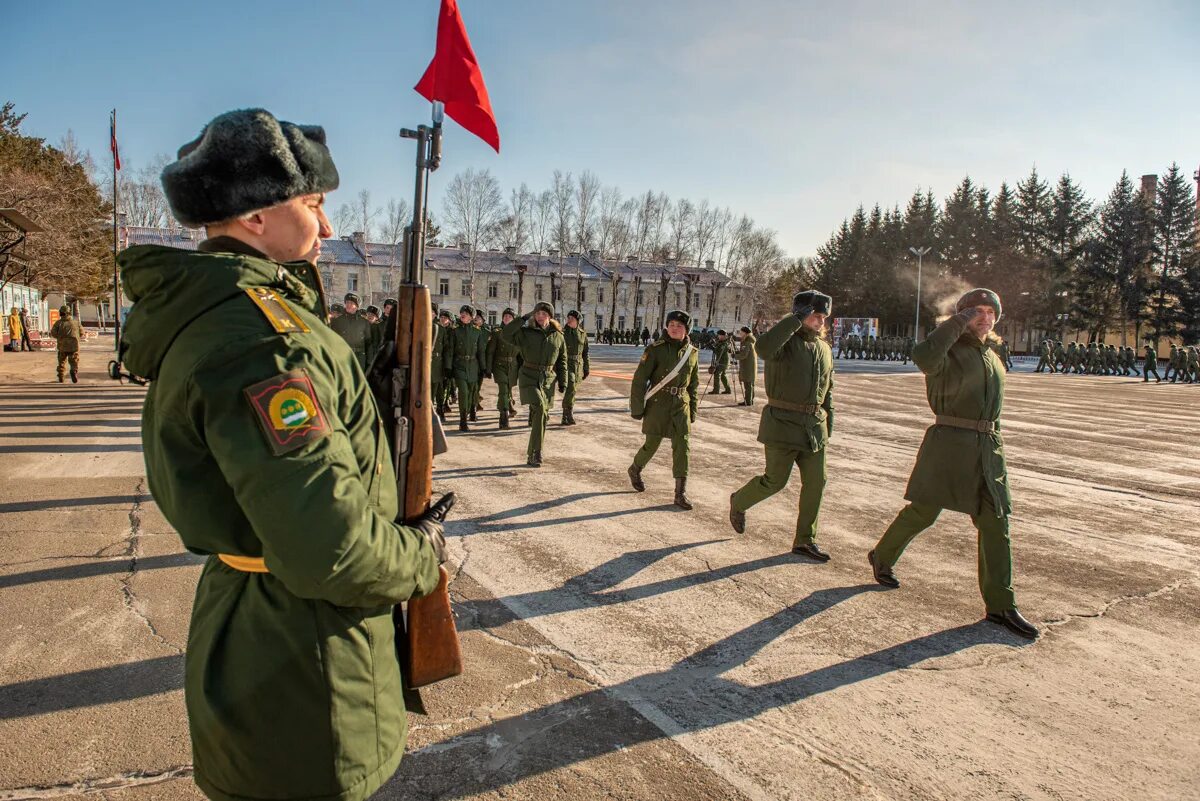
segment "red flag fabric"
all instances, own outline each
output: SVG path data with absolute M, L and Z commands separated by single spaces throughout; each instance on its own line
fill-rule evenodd
M 415 88 L 418 93 L 431 101 L 442 101 L 445 105 L 445 112 L 465 129 L 477 136 L 499 153 L 499 134 L 482 73 L 470 43 L 456 0 L 442 0 L 439 17 L 435 55 Z
M 120 171 L 121 165 L 118 146 L 115 129 L 115 109 L 110 116 L 110 147 L 113 159 L 115 170 Z

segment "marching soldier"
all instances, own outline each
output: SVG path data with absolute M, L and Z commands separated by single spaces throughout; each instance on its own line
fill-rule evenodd
M 369 365 L 368 354 L 374 340 L 371 324 L 364 317 L 358 313 L 359 297 L 354 293 L 347 293 L 344 298 L 344 312 L 331 322 L 332 329 L 342 337 L 349 346 L 361 368 L 365 371 Z
M 757 372 L 757 356 L 755 348 L 756 339 L 748 326 L 743 326 L 740 331 L 738 347 L 734 355 L 738 360 L 739 366 L 739 380 L 742 384 L 744 391 L 744 399 L 739 405 L 752 406 L 754 401 L 754 390 Z
M 340 303 L 333 303 L 329 309 L 329 317 L 331 324 L 333 320 L 335 320 L 344 315 L 345 311 L 344 306 Z
M 794 296 L 792 311 L 758 339 L 757 348 L 764 361 L 767 403 L 762 412 L 758 436 L 765 449 L 765 471 L 730 496 L 730 523 L 737 533 L 745 533 L 745 511 L 781 490 L 787 483 L 794 465 L 799 468 L 802 483 L 796 529 L 791 552 L 824 563 L 831 557 L 815 543 L 818 516 L 826 480 L 826 446 L 833 427 L 833 371 L 832 350 L 822 337 L 826 318 L 831 312 L 832 298 L 814 291 L 804 291 Z
M 566 327 L 563 333 L 566 350 L 567 366 L 566 387 L 563 394 L 562 409 L 562 425 L 576 425 L 573 412 L 578 386 L 590 374 L 590 362 L 588 348 L 588 336 L 585 329 L 579 326 L 579 312 L 571 309 L 566 316 Z M 645 332 L 645 339 L 649 338 L 648 328 Z
M 431 346 L 431 400 L 434 411 L 444 424 L 446 415 L 449 410 L 446 398 L 448 384 L 452 381 L 449 371 L 448 345 L 452 316 L 449 310 L 442 308 L 434 322 L 434 334 Z
M 667 314 L 666 336 L 645 349 L 632 380 L 630 401 L 632 418 L 642 421 L 644 443 L 635 455 L 628 471 L 632 487 L 640 493 L 646 489 L 641 473 L 657 451 L 664 437 L 670 439 L 672 447 L 672 470 L 675 481 L 674 505 L 686 510 L 694 508 L 686 494 L 689 465 L 689 445 L 690 425 L 695 422 L 698 390 L 698 352 L 689 339 L 690 316 L 683 311 L 675 310 Z
M 473 324 L 474 310 L 470 305 L 462 305 L 459 316 L 460 325 L 450 330 L 450 335 L 443 358 L 449 360 L 449 371 L 453 376 L 458 391 L 459 431 L 469 431 L 468 422 L 476 422 L 477 416 L 478 392 L 483 374 L 487 368 L 486 357 L 486 335 Z
M 499 327 L 492 330 L 488 338 L 487 355 L 488 374 L 497 384 L 497 408 L 499 412 L 499 428 L 503 430 L 508 429 L 510 417 L 515 411 L 512 395 L 512 388 L 517 382 L 518 367 L 515 348 L 502 337 Z M 515 319 L 515 311 L 510 308 L 505 308 L 502 314 L 502 324 L 507 325 Z
M 1161 383 L 1162 380 L 1159 375 L 1157 368 L 1157 354 L 1153 346 L 1149 344 L 1145 346 L 1145 359 L 1143 367 L 1143 382 L 1147 382 L 1151 373 L 1153 373 L 1157 383 Z
M 57 362 L 57 379 L 59 383 L 64 383 L 64 372 L 69 362 L 69 372 L 72 383 L 78 383 L 79 357 L 80 344 L 83 339 L 83 332 L 79 321 L 72 316 L 69 306 L 63 304 L 59 309 L 59 318 L 51 328 L 50 335 L 56 340 Z
M 727 332 L 722 329 L 717 331 L 717 336 L 713 346 L 713 353 L 710 363 L 709 371 L 713 374 L 713 387 L 708 394 L 729 394 L 731 390 L 727 374 L 730 360 L 730 346 Z
M 979 534 L 979 582 L 986 609 L 986 620 L 1003 625 L 1022 638 L 1035 639 L 1039 631 L 1018 612 L 1012 585 L 1013 572 L 1009 524 L 1011 501 L 999 424 L 1004 392 L 1004 372 L 998 358 L 986 347 L 1002 311 L 999 297 L 988 289 L 972 289 L 958 300 L 956 312 L 914 349 L 914 360 L 925 375 L 928 397 L 936 422 L 927 430 L 904 497 L 909 501 L 868 556 L 876 581 L 886 587 L 900 586 L 891 569 L 912 539 L 935 522 L 943 508 L 970 514 Z
M 527 464 L 531 467 L 542 467 L 542 453 L 549 411 L 550 395 L 556 383 L 559 390 L 565 392 L 567 379 L 566 347 L 561 327 L 553 317 L 553 307 L 547 302 L 538 302 L 532 312 L 511 321 L 501 328 L 501 336 L 513 349 L 522 362 L 518 377 L 520 403 L 529 406 L 529 424 L 531 429 L 527 447 Z
M 210 799 L 366 799 L 394 774 L 405 748 L 407 722 L 394 639 L 393 605 L 436 589 L 444 553 L 443 518 L 453 498 L 444 498 L 414 522 L 401 523 L 392 464 L 372 393 L 347 343 L 324 324 L 325 301 L 315 263 L 321 238 L 333 235 L 323 209 L 325 193 L 337 187 L 338 177 L 320 127 L 293 125 L 260 109 L 228 112 L 214 119 L 161 175 L 173 216 L 188 227 L 206 226 L 208 238 L 193 251 L 154 245 L 131 246 L 119 254 L 123 286 L 134 303 L 122 332 L 120 357 L 131 372 L 151 380 L 141 435 L 152 496 L 189 551 L 208 555 L 195 593 L 183 677 L 196 784 Z
M 1169 353 L 1167 359 L 1167 367 L 1164 373 L 1164 379 L 1169 381 L 1174 384 L 1177 378 L 1179 362 L 1179 350 L 1175 343 L 1171 344 Z

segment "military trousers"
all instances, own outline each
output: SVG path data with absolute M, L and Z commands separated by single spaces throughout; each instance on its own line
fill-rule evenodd
M 727 394 L 731 391 L 727 370 L 719 369 L 714 372 L 713 383 L 714 381 L 713 392 Z
M 513 407 L 512 388 L 512 384 L 504 381 L 497 381 L 497 403 L 496 407 L 497 411 L 507 411 Z
M 744 512 L 783 489 L 788 483 L 793 466 L 800 468 L 801 488 L 794 546 L 815 542 L 819 512 L 827 479 L 825 448 L 814 452 L 765 445 L 765 468 L 764 473 L 750 480 L 732 496 L 731 505 L 735 511 Z
M 744 398 L 747 405 L 752 404 L 754 400 L 754 389 L 755 385 L 754 381 L 741 381 L 744 392 Z
M 682 434 L 670 438 L 672 449 L 672 472 L 675 479 L 688 477 L 690 449 L 688 434 Z M 647 434 L 644 443 L 634 456 L 633 462 L 640 469 L 644 469 L 652 459 L 665 437 Z
M 479 395 L 478 394 L 480 385 L 476 382 L 463 378 L 456 378 L 455 382 L 457 389 L 458 396 L 457 398 L 460 415 L 468 415 L 475 409 L 478 402 Z
M 542 452 L 549 413 L 549 405 L 547 396 L 553 391 L 552 389 L 544 393 L 539 392 L 533 400 L 528 404 L 530 433 L 527 448 L 527 456 Z
M 989 497 L 984 496 L 980 514 L 971 516 L 978 533 L 978 582 L 987 612 L 996 613 L 1016 608 L 1013 586 L 1013 567 L 1008 517 L 997 515 Z M 875 560 L 880 566 L 891 567 L 897 562 L 907 546 L 915 537 L 934 523 L 942 510 L 935 506 L 911 502 L 898 515 L 875 546 Z
M 57 354 L 57 376 L 60 380 L 64 377 L 68 363 L 70 372 L 76 374 L 79 368 L 79 351 L 65 352 L 59 351 Z
M 577 375 L 574 370 L 569 369 L 566 376 L 567 380 L 563 395 L 562 404 L 565 413 L 573 408 L 576 399 L 578 386 Z
M 1144 382 L 1148 381 L 1150 375 L 1152 372 L 1157 382 L 1162 382 L 1156 367 L 1147 365 L 1144 369 L 1144 373 L 1143 378 Z

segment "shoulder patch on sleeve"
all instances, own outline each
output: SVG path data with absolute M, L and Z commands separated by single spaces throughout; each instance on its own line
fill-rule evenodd
M 310 330 L 276 291 L 265 287 L 250 287 L 245 290 L 247 294 L 267 319 L 277 333 L 308 333 Z
M 244 390 L 274 455 L 280 456 L 329 434 L 330 428 L 310 379 L 303 370 L 294 370 L 248 387 Z

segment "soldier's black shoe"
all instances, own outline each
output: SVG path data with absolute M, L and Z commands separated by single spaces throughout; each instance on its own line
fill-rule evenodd
M 635 465 L 631 465 L 627 471 L 631 482 L 631 486 L 638 492 L 645 492 L 645 485 L 641 477 L 641 468 Z
M 507 411 L 501 411 L 500 416 L 499 429 L 503 430 L 505 429 L 509 429 L 509 416 Z
M 733 503 L 734 494 L 731 494 L 730 499 L 729 519 L 732 527 L 736 533 L 741 534 L 745 533 L 745 512 L 735 510 Z
M 791 552 L 794 554 L 804 556 L 818 562 L 828 562 L 831 558 L 829 554 L 820 549 L 816 543 L 805 543 L 793 547 Z
M 873 550 L 868 553 L 867 557 L 872 569 L 874 577 L 877 583 L 888 588 L 898 588 L 900 583 L 893 573 L 890 567 L 885 567 L 879 564 L 875 558 L 875 551 Z
M 61 375 L 58 375 L 57 379 L 59 383 L 64 383 L 65 381 L 64 376 L 60 374 Z
M 535 452 L 528 457 L 527 465 L 531 467 L 540 468 L 542 464 L 541 452 Z
M 1003 626 L 1018 636 L 1031 640 L 1036 640 L 1039 635 L 1039 630 L 1025 619 L 1015 608 L 1003 612 L 986 614 L 986 620 Z
M 477 422 L 477 415 L 476 410 L 472 409 L 469 414 L 469 418 L 468 418 L 470 422 Z
M 675 489 L 674 504 L 680 508 L 686 510 L 692 510 L 693 506 L 686 495 L 686 490 L 687 478 L 676 478 Z
M 78 383 L 78 379 L 77 372 L 73 371 L 71 371 L 70 376 L 72 383 Z

